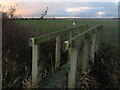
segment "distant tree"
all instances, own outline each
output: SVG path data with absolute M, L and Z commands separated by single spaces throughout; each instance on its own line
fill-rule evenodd
M 14 18 L 15 16 L 16 8 L 12 6 L 11 6 L 8 11 L 9 17 L 10 18 Z
M 8 17 L 7 18 L 13 19 L 16 18 L 21 18 L 23 16 L 16 14 L 16 11 L 19 11 L 15 9 L 17 9 L 17 3 L 16 5 L 7 7 L 1 4 L 0 5 L 0 10 L 2 13 L 4 17 L 4 15 Z
M 45 11 L 40 15 L 42 15 L 41 18 L 42 19 L 46 16 L 48 11 L 48 6 Z

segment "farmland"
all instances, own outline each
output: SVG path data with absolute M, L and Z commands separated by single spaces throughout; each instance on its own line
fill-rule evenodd
M 26 31 L 27 33 L 32 35 L 32 36 L 40 34 L 43 34 L 56 31 L 57 30 L 62 30 L 66 28 L 72 27 L 73 26 L 72 24 L 74 20 L 18 20 L 17 22 L 21 24 L 22 26 L 26 28 Z M 118 38 L 118 21 L 116 20 L 76 20 L 76 25 L 85 24 L 90 24 L 90 26 L 93 26 L 99 24 L 103 24 L 104 28 L 103 33 L 104 38 L 105 36 L 104 40 L 109 40 L 107 39 L 112 40 L 110 38 L 112 37 L 113 42 L 114 41 Z

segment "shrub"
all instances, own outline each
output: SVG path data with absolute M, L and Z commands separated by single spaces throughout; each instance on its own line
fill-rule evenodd
M 4 12 L 2 15 L 2 57 L 3 69 L 2 67 L 3 71 L 3 88 L 9 88 L 13 87 L 11 88 L 23 87 L 23 83 L 22 83 L 25 79 L 30 77 L 31 69 L 31 58 L 30 56 L 31 52 L 31 48 L 28 47 L 28 40 L 29 36 L 24 32 L 24 28 L 17 23 L 16 24 L 15 20 L 11 20 L 8 18 L 10 18 L 8 14 Z

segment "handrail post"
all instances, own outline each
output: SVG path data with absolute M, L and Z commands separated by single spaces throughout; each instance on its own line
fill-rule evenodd
M 97 38 L 96 43 L 96 53 L 99 51 L 101 40 L 100 36 L 101 34 L 100 35 L 101 31 L 101 27 L 99 27 L 101 26 L 97 27 L 97 35 L 96 40 Z
M 56 37 L 56 45 L 55 58 L 55 69 L 60 66 L 61 53 L 61 36 L 57 36 L 59 37 Z
M 92 32 L 92 36 L 91 39 L 92 37 L 91 48 L 91 56 L 90 54 L 91 58 L 92 59 L 90 59 L 92 64 L 94 64 L 94 60 L 95 52 L 95 48 L 96 38 L 96 34 L 94 28 Z
M 32 43 L 33 41 L 32 48 L 32 87 L 35 88 L 37 87 L 38 83 L 38 64 L 39 55 L 38 51 L 39 53 L 38 46 L 37 44 L 34 44 L 34 38 L 32 38 Z
M 73 32 L 69 32 L 69 39 L 71 39 L 73 35 Z M 71 54 L 70 50 L 68 53 L 68 57 L 69 59 L 67 60 L 70 60 L 70 52 Z M 68 46 L 67 48 L 69 48 Z
M 84 46 L 84 54 L 82 62 L 82 71 L 83 73 L 87 70 L 88 66 L 88 58 L 89 46 L 89 42 L 88 37 L 89 39 L 88 34 L 85 35 Z
M 70 65 L 70 69 L 68 79 L 68 88 L 75 88 L 76 76 L 77 62 L 77 55 L 78 53 L 76 45 L 74 45 L 70 47 L 69 51 Z
M 100 25 L 100 48 L 102 44 L 102 40 L 103 32 L 103 25 Z

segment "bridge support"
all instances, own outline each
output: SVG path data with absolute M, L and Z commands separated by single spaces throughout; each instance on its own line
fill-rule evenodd
M 77 63 L 77 56 L 78 52 L 77 47 L 73 45 L 73 46 L 70 47 L 69 51 L 70 65 L 70 69 L 68 79 L 68 88 L 75 88 L 76 75 Z
M 88 37 L 89 39 L 88 34 L 85 35 L 84 46 L 84 54 L 82 62 L 82 71 L 83 73 L 86 72 L 86 71 L 88 67 L 88 57 L 89 53 L 88 55 L 89 49 L 89 41 Z
M 56 37 L 56 45 L 55 58 L 55 68 L 59 67 L 60 65 L 60 61 L 61 57 L 60 59 L 61 55 L 61 36 L 57 36 L 59 37 Z
M 37 87 L 38 83 L 38 64 L 39 55 L 38 51 L 39 53 L 38 49 L 38 45 L 33 45 L 32 48 L 32 87 L 35 88 Z
M 96 39 L 96 34 L 94 28 L 92 32 L 92 35 L 91 39 L 92 37 L 91 44 L 91 54 L 90 52 L 91 59 L 90 59 L 92 64 L 94 64 L 95 49 Z

